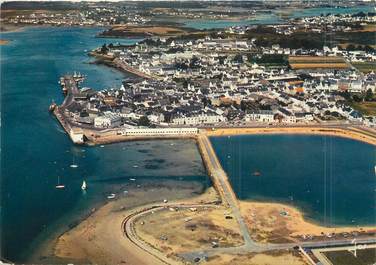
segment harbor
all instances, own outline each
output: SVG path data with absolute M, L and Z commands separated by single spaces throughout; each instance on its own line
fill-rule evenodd
M 192 189 L 192 185 L 181 184 L 181 178 L 207 183 L 203 164 L 225 207 L 232 213 L 237 224 L 248 223 L 243 216 L 238 217 L 239 202 L 225 167 L 225 163 L 220 162 L 220 152 L 213 149 L 212 137 L 222 136 L 234 138 L 238 135 L 313 135 L 356 139 L 353 150 L 358 150 L 357 144 L 364 143 L 375 145 L 374 129 L 361 126 L 325 123 L 312 125 L 276 125 L 268 128 L 263 124 L 240 125 L 235 128 L 206 126 L 202 127 L 182 126 L 167 128 L 107 128 L 95 129 L 76 124 L 64 110 L 74 106 L 75 96 L 80 99 L 78 82 L 73 75 L 64 75 L 62 81 L 66 89 L 65 97 L 63 87 L 56 89 L 61 74 L 72 71 L 78 64 L 87 78 L 82 85 L 100 90 L 104 87 L 120 87 L 123 75 L 106 67 L 84 63 L 87 59 L 81 43 L 87 43 L 87 49 L 93 49 L 101 45 L 103 41 L 92 37 L 99 29 L 37 28 L 9 34 L 13 44 L 4 46 L 3 76 L 13 76 L 21 70 L 24 74 L 3 83 L 3 98 L 15 103 L 4 105 L 2 119 L 8 126 L 3 127 L 5 157 L 3 182 L 4 198 L 4 233 L 1 238 L 7 242 L 5 253 L 13 261 L 25 261 L 32 251 L 28 245 L 39 235 L 62 233 L 76 231 L 86 231 L 85 220 L 101 221 L 101 228 L 105 229 L 108 211 L 119 210 L 116 221 L 124 221 L 122 207 L 135 207 L 135 204 L 125 204 L 130 200 L 135 201 L 152 195 L 156 201 L 141 201 L 147 205 L 163 207 L 168 203 L 175 203 L 174 196 L 168 197 L 169 192 L 185 190 L 177 204 L 187 203 L 186 197 L 202 192 L 202 187 Z M 227 249 L 210 247 L 202 256 L 216 255 L 221 252 L 245 253 L 251 249 L 242 247 Z M 103 249 L 114 244 L 114 240 L 107 237 L 104 231 L 91 226 L 90 235 L 100 237 Z M 247 176 L 260 179 L 267 178 L 268 173 L 260 163 L 247 170 Z M 114 262 L 120 263 L 136 247 L 132 242 L 123 246 Z M 160 183 L 168 176 L 176 176 L 176 181 L 166 188 L 159 189 Z M 134 183 L 131 188 L 141 193 L 129 199 L 124 191 L 132 192 L 127 182 Z M 98 255 L 102 249 L 98 248 L 91 252 L 98 262 L 109 262 Z M 141 182 L 141 178 L 157 179 L 157 183 L 149 187 Z M 120 231 L 113 231 L 119 240 L 124 239 L 121 224 L 115 222 Z M 188 259 L 200 256 L 199 250 L 186 253 Z M 54 122 L 47 110 L 51 101 L 57 105 L 51 106 L 52 114 L 59 122 Z M 137 262 L 144 257 L 145 251 L 137 248 L 138 258 L 132 260 Z M 332 238 L 334 244 L 349 244 L 350 239 L 338 241 Z M 31 50 L 41 54 L 47 52 L 47 56 L 29 56 Z M 265 250 L 249 241 L 253 250 Z M 40 262 L 46 257 L 40 254 L 33 262 Z M 90 237 L 86 237 L 79 243 L 88 244 Z M 50 58 L 56 58 L 56 65 L 52 68 Z M 295 243 L 277 247 L 293 248 Z M 314 244 L 324 246 L 331 243 L 319 242 Z M 104 201 L 109 205 L 102 210 L 101 206 Z M 64 185 L 65 189 L 57 189 L 55 185 Z M 64 55 L 55 57 L 63 50 L 67 51 Z M 92 214 L 86 218 L 93 208 L 98 209 Z M 304 242 L 303 246 L 310 246 L 311 242 Z M 251 232 L 246 232 L 244 238 L 249 234 L 253 240 Z M 30 42 L 20 41 L 30 37 Z M 7 65 L 10 59 L 16 63 Z M 198 206 L 199 200 L 191 204 Z M 113 200 L 107 197 L 115 194 Z M 256 176 L 255 171 L 262 175 Z M 128 252 L 121 251 L 128 248 Z M 61 179 L 56 182 L 59 175 Z

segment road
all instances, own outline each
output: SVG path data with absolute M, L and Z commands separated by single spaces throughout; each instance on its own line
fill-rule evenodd
M 239 225 L 240 229 L 242 235 L 246 246 L 250 247 L 250 248 L 258 246 L 252 239 L 250 235 L 246 224 L 240 212 L 237 199 L 228 180 L 227 175 L 222 168 L 207 136 L 200 133 L 198 141 L 201 141 L 208 155 L 209 162 L 213 168 L 211 173 L 212 177 L 218 180 L 220 185 L 220 189 L 222 190 L 222 198 L 223 202 L 229 206 L 231 210 Z
M 63 102 L 59 107 L 64 109 L 65 108 L 69 107 L 74 101 L 74 95 L 79 93 L 79 90 L 76 82 L 73 76 L 69 75 L 65 75 L 61 81 L 61 85 L 66 89 L 67 93 L 65 98 Z
M 154 204 L 144 208 L 131 214 L 124 219 L 122 226 L 124 232 L 124 236 L 126 237 L 133 243 L 138 247 L 145 251 L 149 254 L 153 256 L 157 260 L 153 264 L 182 264 L 178 261 L 167 257 L 163 253 L 156 249 L 151 246 L 139 238 L 134 230 L 133 223 L 138 219 L 144 216 L 163 209 L 172 207 L 175 208 L 188 208 L 213 207 L 217 206 L 210 204 L 194 204 L 170 203 L 165 205 Z

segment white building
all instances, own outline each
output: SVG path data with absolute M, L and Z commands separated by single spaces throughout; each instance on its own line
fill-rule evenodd
M 187 116 L 182 116 L 176 117 L 172 119 L 172 123 L 175 125 L 193 125 L 208 124 L 212 124 L 217 123 L 225 120 L 226 119 L 222 116 L 214 114 L 209 114 L 204 113 L 200 114 Z
M 95 118 L 94 119 L 94 126 L 97 128 L 109 128 L 116 127 L 121 125 L 121 116 L 120 116 L 117 114 L 110 112 L 105 112 L 103 116 L 99 116 Z
M 131 129 L 126 129 L 118 131 L 121 135 L 132 136 L 164 136 L 183 135 L 194 135 L 198 134 L 199 130 L 196 128 L 129 128 Z
M 274 115 L 272 111 L 266 111 L 260 110 L 262 111 L 257 111 L 247 114 L 246 113 L 245 119 L 246 121 L 250 121 L 265 122 L 269 123 L 274 121 Z

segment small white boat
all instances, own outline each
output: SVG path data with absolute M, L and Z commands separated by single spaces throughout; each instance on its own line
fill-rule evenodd
M 86 181 L 83 181 L 81 188 L 82 190 L 86 190 L 87 186 Z
M 60 183 L 60 178 L 58 175 L 58 182 L 56 186 L 54 187 L 57 189 L 64 189 L 65 187 L 65 185 L 61 184 Z
M 128 180 L 132 181 L 136 181 L 136 179 L 135 178 L 131 178 Z
M 113 194 L 113 193 L 109 195 L 106 197 L 109 199 L 114 199 L 116 196 L 116 194 Z
M 138 168 L 140 166 L 136 165 L 133 165 L 133 168 Z
M 72 168 L 77 168 L 79 166 L 75 164 L 73 164 L 69 166 Z
M 105 145 L 100 145 L 101 148 L 105 147 L 103 146 Z

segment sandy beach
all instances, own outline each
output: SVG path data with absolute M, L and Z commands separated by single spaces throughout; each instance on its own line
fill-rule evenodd
M 223 128 L 212 130 L 207 130 L 206 132 L 208 136 L 229 136 L 233 135 L 266 134 L 295 134 L 318 135 L 322 135 L 342 137 L 360 141 L 368 143 L 376 146 L 376 137 L 369 134 L 366 134 L 358 129 L 354 128 L 348 129 L 325 127 L 269 127 L 271 128 L 266 127 L 264 128 Z
M 184 199 L 185 203 L 191 202 L 202 203 L 213 198 L 214 193 L 212 188 L 201 195 L 194 195 L 200 193 L 200 187 L 192 184 L 175 181 L 159 187 L 143 187 L 143 189 L 130 191 L 125 197 L 114 201 L 110 201 L 96 211 L 89 217 L 74 228 L 60 236 L 51 247 L 52 253 L 44 253 L 45 256 L 52 256 L 51 260 L 56 259 L 80 263 L 109 264 L 132 264 L 136 265 L 149 264 L 164 264 L 160 260 L 137 247 L 124 236 L 122 225 L 125 218 L 133 212 L 146 207 L 152 203 L 157 202 L 161 203 L 166 198 L 174 198 L 178 201 Z
M 9 44 L 10 41 L 9 40 L 1 39 L 0 40 L 0 45 L 5 45 Z
M 335 238 L 343 238 L 350 237 L 354 233 L 358 235 L 363 234 L 373 235 L 376 231 L 376 226 L 333 227 L 326 227 L 312 222 L 305 219 L 303 213 L 294 207 L 278 203 L 269 203 L 245 201 L 239 201 L 241 212 L 244 217 L 254 239 L 260 242 L 271 242 L 275 243 L 296 242 L 302 242 L 308 240 L 316 240 L 328 238 L 333 238 L 335 233 Z

